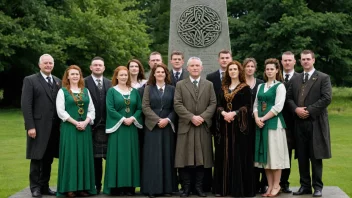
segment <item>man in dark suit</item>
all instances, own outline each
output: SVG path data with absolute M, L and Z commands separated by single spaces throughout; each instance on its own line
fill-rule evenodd
M 206 79 L 213 83 L 213 86 L 217 99 L 221 90 L 221 86 L 222 78 L 226 70 L 227 64 L 231 62 L 232 60 L 232 55 L 230 51 L 228 50 L 222 49 L 218 54 L 218 62 L 220 66 L 219 70 L 214 71 L 216 72 L 211 73 L 206 76 Z M 204 191 L 209 192 L 211 188 L 212 184 L 212 170 L 210 169 L 211 170 L 206 170 L 204 186 Z M 214 135 L 214 141 L 218 140 L 217 139 L 216 134 L 217 134 L 216 129 L 216 113 L 214 113 L 212 120 L 213 124 L 210 129 L 212 134 Z M 220 147 L 219 149 L 215 148 L 215 157 L 216 155 L 216 150 L 220 150 Z
M 327 109 L 332 99 L 332 90 L 330 78 L 327 74 L 317 71 L 314 67 L 315 59 L 314 52 L 307 50 L 301 51 L 301 64 L 304 70 L 302 73 L 292 78 L 287 94 L 287 103 L 291 111 L 295 112 L 295 136 L 296 144 L 295 153 L 298 158 L 301 188 L 292 194 L 295 195 L 312 194 L 312 186 L 314 189 L 313 197 L 321 197 L 323 188 L 322 175 L 323 168 L 322 163 L 322 159 L 326 159 L 331 158 L 330 133 Z M 312 178 L 310 175 L 310 163 L 312 168 Z
M 59 151 L 59 134 L 60 122 L 56 110 L 56 99 L 57 93 L 61 86 L 61 80 L 51 74 L 54 67 L 54 60 L 50 54 L 43 54 L 39 59 L 39 63 L 40 73 L 35 74 L 25 77 L 23 83 L 21 101 L 21 107 L 23 114 L 25 124 L 25 128 L 27 132 L 27 141 L 26 158 L 31 159 L 30 166 L 30 172 L 29 176 L 30 182 L 30 189 L 33 197 L 41 197 L 43 194 L 55 196 L 56 192 L 52 191 L 49 187 L 49 183 L 51 171 L 51 167 L 54 157 L 58 157 Z
M 95 171 L 95 183 L 98 195 L 101 191 L 102 183 L 101 184 L 103 168 L 102 167 L 103 158 L 106 159 L 108 135 L 105 133 L 106 115 L 106 94 L 107 90 L 111 87 L 111 81 L 103 76 L 103 72 L 105 71 L 104 59 L 100 57 L 96 57 L 92 59 L 90 67 L 92 74 L 84 79 L 85 81 L 85 85 L 88 89 L 90 93 L 95 107 L 96 117 L 94 123 L 92 127 L 93 143 L 94 161 Z
M 282 53 L 282 57 L 281 62 L 283 67 L 283 71 L 284 83 L 286 90 L 289 88 L 289 85 L 291 81 L 292 77 L 299 75 L 297 74 L 299 73 L 295 72 L 294 67 L 296 63 L 295 57 L 293 53 L 289 51 Z M 294 112 L 289 108 L 287 104 L 285 104 L 285 105 L 282 112 L 286 125 L 286 133 L 289 156 L 290 163 L 291 165 L 292 151 L 295 146 L 293 130 L 294 125 L 293 120 Z M 280 184 L 281 188 L 281 191 L 285 193 L 292 193 L 292 192 L 289 187 L 289 178 L 291 170 L 291 168 L 287 168 L 289 169 L 283 169 L 282 171 Z
M 172 66 L 172 69 L 170 70 L 171 78 L 172 85 L 175 86 L 177 82 L 186 78 L 189 76 L 188 72 L 182 68 L 182 67 L 184 63 L 184 56 L 182 52 L 178 51 L 174 51 L 171 53 L 170 62 Z

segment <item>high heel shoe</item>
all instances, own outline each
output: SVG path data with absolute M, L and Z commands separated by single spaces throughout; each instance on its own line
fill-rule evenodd
M 73 192 L 68 192 L 66 195 L 66 197 L 76 197 L 76 194 Z
M 274 187 L 273 189 L 267 197 L 277 197 L 280 193 L 280 186 L 278 187 Z M 271 194 L 272 191 L 276 189 L 278 189 L 277 193 L 275 194 Z

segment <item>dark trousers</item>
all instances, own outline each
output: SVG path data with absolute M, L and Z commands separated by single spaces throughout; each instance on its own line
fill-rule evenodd
M 288 180 L 289 180 L 289 177 L 291 172 L 291 168 L 286 168 L 288 169 L 282 169 L 282 172 L 280 182 L 280 186 L 289 186 L 289 184 L 290 184 Z M 290 166 L 291 167 L 292 151 L 294 149 L 289 148 L 288 150 L 289 154 L 289 158 Z
M 31 192 L 33 192 L 37 190 L 48 190 L 49 186 L 49 182 L 51 173 L 51 166 L 53 161 L 53 157 L 52 153 L 48 152 L 48 148 L 47 150 L 44 154 L 43 158 L 39 160 L 35 159 L 31 159 L 30 164 L 30 174 L 29 172 L 30 188 Z
M 103 158 L 94 158 L 94 162 L 95 176 L 95 183 L 96 189 L 97 189 L 101 190 L 102 184 L 103 167 Z
M 308 119 L 298 119 L 296 123 L 296 148 L 298 160 L 300 177 L 300 183 L 302 187 L 309 189 L 313 186 L 314 190 L 322 190 L 323 186 L 322 177 L 323 166 L 322 165 L 322 159 L 316 159 L 314 155 L 313 146 L 313 127 L 312 122 Z M 310 163 L 312 168 L 312 177 L 310 177 Z

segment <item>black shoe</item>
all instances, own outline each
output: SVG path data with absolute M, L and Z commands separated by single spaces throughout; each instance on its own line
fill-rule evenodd
M 207 196 L 201 188 L 196 188 L 195 190 L 197 195 L 200 197 L 206 197 Z
M 265 194 L 267 192 L 268 186 L 262 186 L 259 191 L 259 194 Z
M 38 190 L 36 190 L 32 192 L 32 197 L 42 197 L 42 195 L 40 191 Z
M 281 192 L 286 193 L 292 193 L 292 190 L 290 189 L 288 184 L 284 184 L 286 185 L 282 185 L 281 188 Z
M 41 190 L 41 194 L 44 195 L 56 196 L 56 192 L 51 190 L 50 188 L 46 188 L 48 189 L 43 189 Z
M 303 188 L 305 187 L 300 187 L 298 191 L 297 192 L 293 192 L 293 195 L 301 195 L 308 194 L 312 194 L 312 190 L 311 189 Z
M 320 190 L 315 190 L 313 196 L 314 197 L 322 197 L 322 191 Z

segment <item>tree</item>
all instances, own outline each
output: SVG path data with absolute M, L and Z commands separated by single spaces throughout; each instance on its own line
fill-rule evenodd
M 349 77 L 352 71 L 351 56 L 352 54 L 350 37 L 352 33 L 352 19 L 350 14 L 342 12 L 342 7 L 351 7 L 351 0 L 344 4 L 340 1 L 326 1 L 322 3 L 331 7 L 326 9 L 321 4 L 317 5 L 317 2 L 309 1 L 310 4 L 302 0 L 281 0 L 249 1 L 229 0 L 228 5 L 232 49 L 236 58 L 242 60 L 247 57 L 251 56 L 256 58 L 261 69 L 265 59 L 271 57 L 280 58 L 281 53 L 288 50 L 293 51 L 297 56 L 304 49 L 312 49 L 316 54 L 316 68 L 331 75 L 333 83 L 339 86 L 344 85 L 352 85 L 352 78 Z M 307 6 L 319 8 L 315 11 Z
M 119 65 L 125 65 L 129 59 L 133 58 L 146 59 L 149 49 L 148 47 L 151 41 L 146 31 L 147 26 L 141 16 L 144 12 L 136 8 L 137 4 L 135 0 L 124 1 L 106 0 L 82 0 L 78 1 L 74 0 L 61 1 L 47 0 L 2 0 L 0 3 L 1 12 L 0 13 L 0 48 L 0 57 L 1 61 L 0 66 L 0 89 L 4 89 L 4 98 L 2 102 L 5 105 L 14 105 L 18 106 L 21 93 L 22 80 L 25 76 L 38 71 L 38 59 L 41 54 L 48 53 L 54 57 L 55 61 L 55 65 L 54 74 L 61 78 L 64 70 L 68 65 L 75 64 L 80 66 L 86 74 L 90 73 L 88 68 L 91 59 L 95 56 L 102 56 L 105 60 L 105 64 L 107 67 L 106 75 L 110 76 L 114 68 Z

